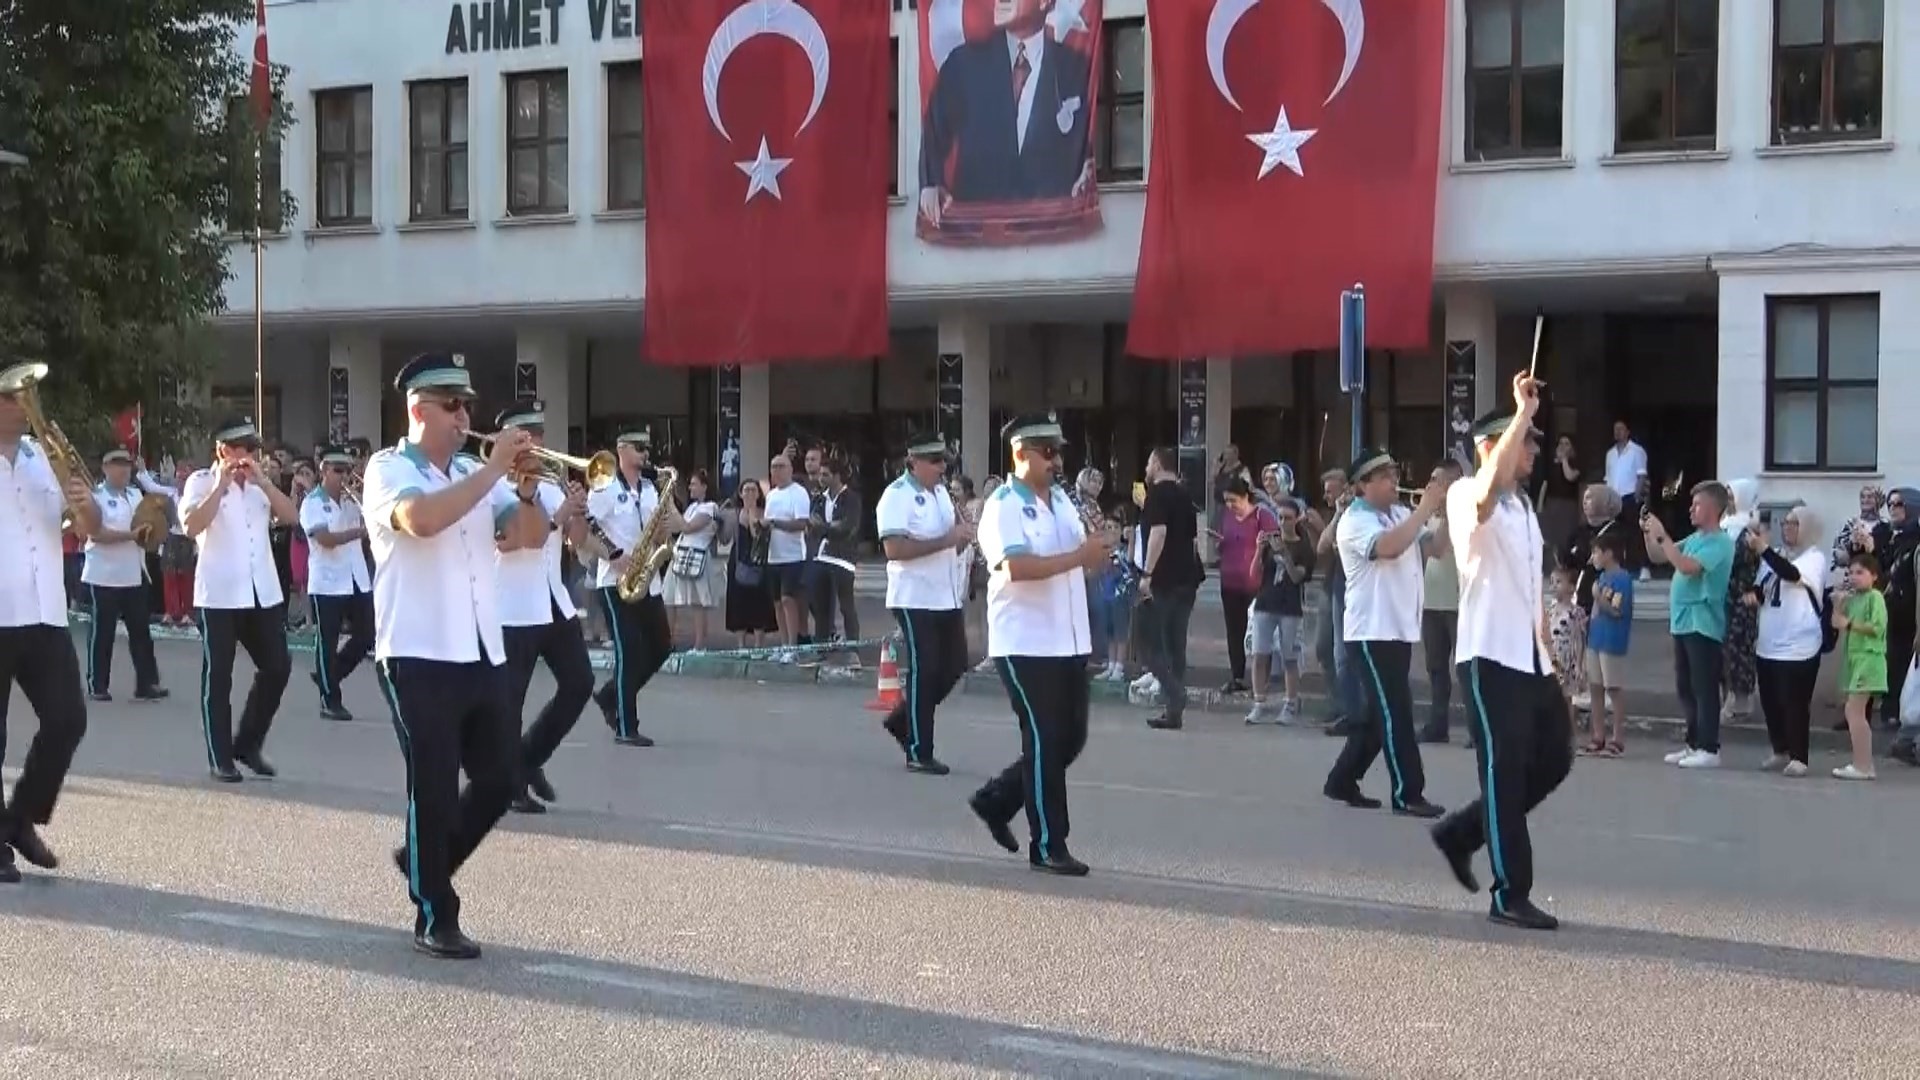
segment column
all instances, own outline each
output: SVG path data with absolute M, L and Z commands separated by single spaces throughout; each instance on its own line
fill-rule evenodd
M 563 330 L 542 327 L 519 329 L 516 336 L 516 360 L 513 389 L 516 398 L 530 396 L 543 402 L 548 442 L 556 447 L 565 445 L 567 429 L 573 421 L 571 385 L 572 365 L 570 336 Z
M 1203 557 L 1210 563 L 1217 560 L 1217 541 L 1205 531 L 1213 507 L 1217 505 L 1218 493 L 1212 489 L 1216 472 L 1214 465 L 1232 442 L 1232 359 L 1214 356 L 1206 361 L 1205 439 L 1207 490 L 1201 493 L 1206 510 L 1201 525 Z
M 770 368 L 766 363 L 741 367 L 740 419 L 742 464 L 741 472 L 742 478 L 766 478 L 772 455 L 770 421 L 771 389 Z
M 973 313 L 955 312 L 942 315 L 938 328 L 938 351 L 942 356 L 957 354 L 962 358 L 962 393 L 961 430 L 958 434 L 963 472 L 978 482 L 987 475 L 1002 470 L 1002 459 L 997 443 L 997 434 L 991 430 L 992 323 Z M 943 432 L 950 440 L 956 433 Z
M 1471 343 L 1474 350 L 1474 418 L 1486 414 L 1510 396 L 1500 384 L 1497 362 L 1497 311 L 1491 293 L 1482 287 L 1462 286 L 1447 290 L 1444 296 L 1445 343 L 1449 358 L 1462 344 Z
M 383 378 L 382 341 L 376 332 L 346 330 L 333 333 L 328 342 L 327 414 L 330 438 L 366 438 L 377 448 L 388 442 L 382 419 Z M 340 397 L 344 397 L 344 419 L 341 414 Z

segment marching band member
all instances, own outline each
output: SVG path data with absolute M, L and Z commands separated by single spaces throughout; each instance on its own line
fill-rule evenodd
M 234 784 L 241 780 L 236 761 L 265 778 L 276 774 L 261 752 L 290 675 L 284 599 L 269 538 L 271 525 L 296 523 L 300 514 L 288 496 L 261 475 L 256 456 L 262 444 L 252 419 L 235 417 L 217 426 L 213 467 L 193 473 L 183 486 L 180 503 L 184 532 L 199 545 L 194 592 L 203 644 L 202 722 L 209 767 L 216 780 Z M 236 733 L 231 716 L 232 669 L 236 645 L 245 649 L 256 670 Z
M 63 487 L 42 448 L 27 435 L 27 416 L 15 393 L 0 393 L 0 550 L 6 553 L 0 560 L 0 688 L 18 687 L 38 716 L 40 726 L 23 761 L 10 799 L 0 799 L 0 884 L 21 881 L 14 854 L 43 869 L 55 869 L 59 860 L 38 834 L 36 826 L 48 823 L 73 755 L 86 730 L 86 704 L 78 660 L 69 629 L 61 537 L 63 514 L 71 508 L 75 535 L 87 536 L 100 527 L 98 506 L 84 480 L 71 476 Z M 0 721 L 0 751 L 4 751 L 5 725 Z
M 1083 747 L 1087 733 L 1091 641 L 1084 570 L 1105 567 L 1111 547 L 1104 537 L 1087 537 L 1073 502 L 1054 483 L 1064 432 L 1049 414 L 1015 417 L 1000 432 L 1012 450 L 1013 474 L 987 501 L 978 528 L 978 542 L 991 574 L 988 587 L 988 652 L 1005 686 L 1023 735 L 1021 758 L 978 790 L 969 803 L 1001 848 L 1019 851 L 1008 823 L 1024 805 L 1030 831 L 1029 862 L 1035 870 L 1070 876 L 1086 875 L 1088 867 L 1069 853 L 1066 771 Z
M 1400 467 L 1385 450 L 1363 449 L 1346 472 L 1357 498 L 1338 520 L 1336 543 L 1346 583 L 1343 636 L 1350 649 L 1349 663 L 1359 662 L 1362 697 L 1372 715 L 1352 727 L 1322 790 L 1327 797 L 1360 808 L 1378 808 L 1379 801 L 1363 795 L 1359 783 L 1384 747 L 1391 784 L 1390 796 L 1393 813 L 1424 818 L 1437 818 L 1445 811 L 1424 798 L 1424 774 L 1415 728 L 1408 676 L 1414 644 L 1420 641 L 1425 574 L 1421 531 L 1444 504 L 1446 487 L 1430 481 L 1418 505 L 1411 510 L 1397 502 Z
M 132 697 L 137 701 L 157 701 L 169 696 L 161 685 L 149 629 L 150 592 L 145 578 L 146 554 L 133 530 L 134 512 L 141 499 L 141 489 L 132 486 L 133 461 L 126 449 L 114 449 L 102 457 L 103 480 L 91 493 L 100 517 L 100 525 L 86 541 L 81 582 L 86 586 L 91 614 L 87 678 L 89 697 L 95 701 L 112 701 L 109 689 L 113 648 L 119 624 L 125 623 L 137 683 Z
M 649 584 L 648 594 L 631 604 L 621 601 L 616 588 L 634 557 L 645 554 L 633 551 L 647 523 L 660 508 L 660 493 L 648 474 L 650 435 L 644 431 L 629 431 L 616 437 L 618 467 L 614 483 L 588 496 L 586 512 L 615 550 L 603 552 L 595 584 L 612 637 L 614 673 L 594 696 L 619 745 L 645 747 L 654 745 L 652 739 L 638 732 L 636 706 L 638 694 L 669 657 L 672 650 L 671 629 L 664 601 L 664 580 L 657 574 Z M 678 534 L 678 518 L 669 509 L 665 522 L 668 534 Z
M 593 673 L 576 611 L 562 576 L 563 545 L 586 540 L 586 491 L 575 483 L 565 489 L 535 469 L 499 480 L 494 497 L 499 601 L 511 688 L 510 712 L 524 723 L 524 706 L 536 664 L 544 660 L 556 683 L 556 691 L 521 738 L 521 761 L 524 784 L 517 789 L 510 809 L 523 813 L 544 813 L 542 803 L 558 799 L 542 768 L 583 713 L 593 691 Z M 499 413 L 495 429 L 524 431 L 534 446 L 544 446 L 545 415 L 542 402 L 523 400 Z
M 321 718 L 334 721 L 352 721 L 353 717 L 341 701 L 341 686 L 368 656 L 374 643 L 374 610 L 371 573 L 363 541 L 367 534 L 359 503 L 348 496 L 347 483 L 356 461 L 342 446 L 323 451 L 321 481 L 303 502 L 299 521 L 309 540 L 308 588 L 318 632 L 313 679 L 321 697 Z M 349 637 L 343 649 L 338 644 L 343 628 Z
M 1459 883 L 1471 892 L 1479 891 L 1470 860 L 1483 843 L 1488 848 L 1493 878 L 1490 920 L 1526 929 L 1554 930 L 1559 921 L 1531 903 L 1532 855 L 1526 815 L 1560 784 L 1572 766 L 1571 721 L 1545 641 L 1541 529 L 1524 489 L 1538 452 L 1538 432 L 1532 427 L 1541 385 L 1523 371 L 1513 379 L 1516 414 L 1484 419 L 1473 428 L 1481 465 L 1474 477 L 1451 485 L 1445 513 L 1461 579 L 1456 661 L 1475 741 L 1482 798 L 1439 821 L 1431 835 Z
M 968 657 L 961 578 L 956 567 L 959 552 L 975 538 L 974 526 L 958 518 L 945 482 L 946 445 L 941 435 L 916 436 L 907 446 L 907 470 L 883 492 L 875 508 L 878 534 L 888 560 L 886 605 L 900 627 L 908 652 L 907 682 L 902 700 L 889 712 L 882 725 L 904 750 L 908 770 L 936 775 L 947 775 L 949 768 L 934 757 L 934 713 L 966 672 Z
M 481 949 L 462 932 L 452 877 L 509 807 L 518 770 L 518 720 L 512 712 L 496 580 L 493 497 L 498 484 L 532 443 L 525 431 L 508 430 L 493 442 L 484 463 L 458 454 L 470 425 L 467 413 L 474 395 L 462 356 L 422 353 L 401 368 L 394 385 L 406 395 L 410 434 L 396 446 L 373 455 L 366 469 L 363 497 L 365 524 L 374 548 L 375 661 L 406 763 L 408 802 L 406 845 L 394 852 L 416 907 L 414 947 L 427 955 L 447 959 L 476 959 Z M 458 788 L 462 769 L 470 780 L 464 794 Z

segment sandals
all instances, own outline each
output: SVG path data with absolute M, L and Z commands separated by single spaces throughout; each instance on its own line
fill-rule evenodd
M 1611 758 L 1619 758 L 1624 756 L 1624 745 L 1621 741 L 1617 740 L 1609 740 L 1605 745 L 1602 752 L 1603 756 Z
M 1582 756 L 1596 756 L 1604 753 L 1607 746 L 1604 740 L 1594 739 L 1579 748 L 1578 753 Z
M 1579 749 L 1578 753 L 1582 756 L 1594 756 L 1612 758 L 1618 758 L 1624 756 L 1624 744 L 1618 740 L 1606 740 L 1594 739 Z

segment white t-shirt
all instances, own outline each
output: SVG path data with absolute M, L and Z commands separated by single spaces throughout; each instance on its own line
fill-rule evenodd
M 1819 656 L 1824 634 L 1819 608 L 1813 598 L 1825 594 L 1827 555 L 1816 547 L 1810 547 L 1789 561 L 1799 570 L 1801 580 L 1797 582 L 1784 581 L 1762 560 L 1756 578 L 1756 585 L 1761 591 L 1762 601 L 1758 611 L 1758 632 L 1756 640 L 1756 656 L 1762 659 L 1787 661 L 1804 660 Z
M 1543 614 L 1543 541 L 1538 519 L 1530 502 L 1519 492 L 1502 496 L 1486 522 L 1481 523 L 1475 503 L 1477 484 L 1458 481 L 1448 491 L 1446 513 L 1460 584 L 1455 663 L 1482 658 L 1519 672 L 1550 673 L 1551 667 L 1538 651 L 1538 630 Z
M 810 517 L 812 501 L 808 489 L 800 484 L 791 482 L 785 486 L 772 489 L 766 497 L 765 516 L 767 521 L 805 521 Z M 806 540 L 803 532 L 775 530 L 771 533 L 767 559 L 769 566 L 803 562 L 806 558 Z
M 143 585 L 146 552 L 136 543 L 131 541 L 103 544 L 90 538 L 85 544 L 82 582 L 87 585 L 105 587 L 130 587 Z M 134 511 L 142 496 L 137 488 L 115 490 L 102 483 L 94 488 L 93 497 L 100 514 L 101 526 L 104 530 L 125 531 L 131 529 Z
M 877 531 L 883 545 L 889 537 L 928 541 L 947 536 L 955 524 L 955 510 L 946 487 L 921 488 L 910 474 L 904 474 L 884 490 L 875 508 Z M 890 609 L 931 610 L 956 610 L 964 596 L 965 578 L 955 571 L 961 555 L 947 547 L 911 560 L 888 560 L 886 606 Z
M 1021 483 L 1009 480 L 986 501 L 977 539 L 990 571 L 987 606 L 988 656 L 1044 657 L 1085 656 L 1092 652 L 1084 572 L 1076 570 L 1039 580 L 1014 582 L 1008 574 L 1007 558 L 1017 554 L 1054 555 L 1075 551 L 1087 538 L 1078 513 L 1066 495 L 1051 487 L 1045 497 L 1034 494 Z
M 485 662 L 499 667 L 506 659 L 498 609 L 492 499 L 483 496 L 461 519 L 429 539 L 403 534 L 393 523 L 394 510 L 404 499 L 449 488 L 482 466 L 471 458 L 454 457 L 444 473 L 405 438 L 397 446 L 374 454 L 366 465 L 363 490 L 365 519 L 376 565 L 374 589 L 376 659 L 410 658 L 455 663 Z
M 1624 499 L 1637 495 L 1640 477 L 1648 475 L 1648 458 L 1645 450 L 1636 442 L 1629 440 L 1624 450 L 1617 444 L 1609 448 L 1605 457 L 1606 479 L 1609 487 Z
M 329 548 L 313 541 L 309 545 L 308 568 L 309 595 L 342 597 L 371 592 L 371 576 L 367 565 L 364 545 L 358 539 Z M 303 500 L 300 510 L 300 527 L 311 536 L 314 532 L 344 533 L 363 525 L 358 504 L 333 499 L 323 487 L 317 487 Z
M 1382 511 L 1358 500 L 1339 518 L 1336 539 L 1345 578 L 1344 641 L 1420 642 L 1425 573 L 1419 539 L 1392 558 L 1376 557 L 1376 546 L 1383 535 L 1411 516 L 1411 510 L 1395 503 Z

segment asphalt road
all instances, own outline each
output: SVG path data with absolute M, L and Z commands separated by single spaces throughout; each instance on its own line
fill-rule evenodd
M 1211 714 L 1181 733 L 1150 732 L 1130 710 L 1098 711 L 1086 754 L 1072 773 L 1073 849 L 1096 869 L 1082 881 L 1043 878 L 992 846 L 961 800 L 1017 750 L 1010 715 L 989 697 L 959 698 L 940 717 L 940 753 L 956 771 L 943 779 L 906 774 L 859 690 L 664 679 L 642 699 L 653 750 L 618 749 L 590 716 L 549 768 L 563 802 L 544 818 L 510 818 L 460 876 L 467 928 L 488 950 L 476 964 L 433 962 L 410 952 L 405 888 L 386 857 L 401 833 L 401 762 L 368 674 L 348 687 L 354 724 L 322 723 L 299 675 L 268 747 L 282 778 L 227 788 L 207 782 L 195 709 L 196 652 L 166 643 L 162 666 L 178 697 L 163 706 L 100 705 L 48 837 L 67 864 L 0 892 L 0 940 L 13 992 L 0 997 L 0 1077 L 590 1077 L 1888 1077 L 1920 1075 L 1920 883 L 1912 842 L 1920 779 L 1903 769 L 1872 785 L 1760 775 L 1743 747 L 1720 773 L 1678 773 L 1646 739 L 1623 761 L 1584 761 L 1534 820 L 1541 901 L 1567 922 L 1551 936 L 1495 928 L 1447 875 L 1417 822 L 1335 806 L 1317 794 L 1333 741 Z M 1427 757 L 1436 801 L 1464 800 L 1474 784 L 1471 755 L 1443 747 Z M 9 752 L 16 766 L 33 720 L 16 695 Z

